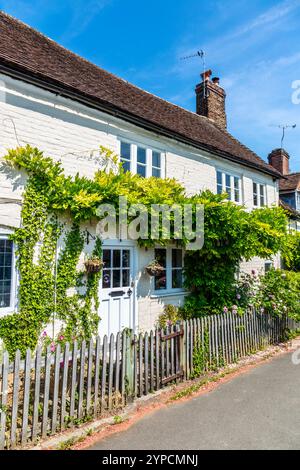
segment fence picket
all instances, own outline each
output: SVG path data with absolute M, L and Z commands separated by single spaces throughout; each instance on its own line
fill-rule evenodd
M 145 385 L 144 389 L 145 391 L 145 395 L 148 395 L 149 389 L 149 364 L 149 348 L 148 333 L 146 332 L 144 336 L 144 381 Z
M 77 386 L 77 360 L 78 350 L 77 341 L 75 340 L 73 345 L 72 364 L 71 388 L 70 397 L 70 417 L 72 422 L 75 416 L 75 401 Z
M 78 419 L 81 419 L 83 416 L 83 409 L 84 389 L 85 368 L 86 350 L 86 344 L 85 340 L 83 340 L 81 345 L 80 362 L 79 381 L 78 402 Z
M 143 337 L 141 333 L 139 336 L 139 394 L 140 398 L 142 396 L 144 391 L 143 376 Z
M 52 409 L 52 419 L 51 432 L 53 435 L 56 431 L 57 427 L 57 418 L 58 402 L 59 382 L 60 368 L 60 364 L 61 348 L 59 343 L 56 348 L 55 357 L 54 379 L 54 388 L 53 392 Z
M 47 347 L 46 356 L 44 374 L 44 398 L 43 407 L 42 428 L 42 436 L 44 439 L 47 435 L 48 425 L 48 418 L 49 398 L 50 380 L 51 358 L 51 353 L 50 346 Z
M 92 384 L 92 371 L 93 359 L 94 343 L 92 339 L 89 341 L 88 354 L 88 359 L 87 378 L 87 382 L 86 403 L 86 411 L 87 415 L 90 415 L 91 408 L 91 404 Z
M 154 390 L 154 335 L 152 330 L 150 333 L 150 392 L 153 392 Z
M 29 408 L 30 388 L 30 384 L 31 362 L 31 351 L 28 349 L 26 352 L 25 366 L 24 375 L 24 383 L 23 404 L 22 423 L 22 427 L 21 446 L 25 445 L 27 441 L 28 431 L 28 416 Z
M 113 377 L 114 357 L 114 336 L 112 333 L 110 337 L 109 355 L 109 359 L 108 380 L 108 409 L 110 410 L 112 409 L 113 401 Z
M 39 410 L 40 398 L 40 380 L 41 376 L 40 372 L 41 368 L 41 361 L 42 353 L 40 345 L 37 349 L 36 353 L 35 362 L 35 378 L 34 376 L 35 384 L 34 398 L 33 411 L 32 436 L 32 439 L 34 443 L 36 443 L 38 434 Z
M 94 417 L 96 418 L 98 414 L 99 400 L 99 384 L 100 364 L 101 356 L 100 352 L 101 348 L 101 340 L 99 336 L 98 336 L 96 340 L 95 362 L 94 383 Z
M 160 355 L 160 340 L 159 333 L 158 329 L 156 329 L 155 336 L 155 359 L 156 379 L 156 390 L 159 390 L 160 386 L 160 359 L 159 361 Z
M 68 376 L 70 353 L 70 346 L 68 342 L 65 345 L 64 353 L 63 366 L 62 380 L 61 397 L 61 402 L 60 423 L 60 427 L 62 431 L 65 428 L 66 408 L 67 393 L 68 377 Z
M 1 402 L 0 425 L 0 450 L 4 449 L 5 445 L 5 434 L 6 428 L 7 410 L 6 410 L 8 394 L 8 379 L 9 359 L 8 352 L 4 352 L 3 356 L 2 365 L 2 369 L 1 373 L 2 377 L 1 390 Z
M 105 408 L 106 404 L 105 400 L 106 394 L 106 385 L 107 365 L 107 336 L 105 335 L 103 339 L 102 363 L 101 378 L 101 413 Z M 123 366 L 123 362 L 126 362 L 122 360 L 122 368 Z
M 115 371 L 115 377 L 114 381 L 115 393 L 115 403 L 117 406 L 118 397 L 119 393 L 120 377 L 120 332 L 118 332 L 116 338 L 116 352 Z

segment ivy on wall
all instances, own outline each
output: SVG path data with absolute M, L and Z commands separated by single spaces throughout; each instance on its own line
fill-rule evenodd
M 100 203 L 113 204 L 118 212 L 119 195 L 126 196 L 129 204 L 145 204 L 150 214 L 151 204 L 170 205 L 205 204 L 205 242 L 202 250 L 187 253 L 185 268 L 186 287 L 192 292 L 185 305 L 191 310 L 211 306 L 218 308 L 232 293 L 236 269 L 241 258 L 249 259 L 254 256 L 269 257 L 282 249 L 286 234 L 287 220 L 283 210 L 276 207 L 255 210 L 249 214 L 243 207 L 226 200 L 226 195 L 216 195 L 206 191 L 191 197 L 187 196 L 184 187 L 173 179 L 145 178 L 124 171 L 117 163 L 118 159 L 109 149 L 99 148 L 105 163 L 92 179 L 78 176 L 73 177 L 64 175 L 62 164 L 44 156 L 37 148 L 27 146 L 10 150 L 5 158 L 5 164 L 28 174 L 28 181 L 25 189 L 22 210 L 22 225 L 12 235 L 17 247 L 17 264 L 20 276 L 18 313 L 0 319 L 0 335 L 11 355 L 18 347 L 24 355 L 26 348 L 34 349 L 43 329 L 54 314 L 64 322 L 64 335 L 65 339 L 89 338 L 95 334 L 99 320 L 98 311 L 98 290 L 101 273 L 89 275 L 77 269 L 79 259 L 84 248 L 84 239 L 80 226 L 87 221 L 97 222 L 97 209 Z M 161 232 L 157 241 L 150 238 L 138 240 L 140 245 L 147 247 L 157 244 L 166 245 L 170 243 Z M 94 255 L 101 258 L 102 250 L 101 238 L 95 241 Z M 64 246 L 56 260 L 57 240 L 64 235 Z M 72 225 L 68 230 L 59 221 L 61 216 L 70 218 Z M 173 221 L 171 214 L 171 239 L 175 239 Z M 180 242 L 183 246 L 189 241 L 183 238 Z M 40 243 L 38 257 L 35 250 Z

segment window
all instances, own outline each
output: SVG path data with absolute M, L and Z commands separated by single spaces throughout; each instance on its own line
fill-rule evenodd
M 131 145 L 128 143 L 123 142 L 122 141 L 121 146 L 120 160 L 123 166 L 125 172 L 126 171 L 130 171 L 131 169 Z
M 103 269 L 102 284 L 103 289 L 126 287 L 130 287 L 130 251 L 125 249 L 103 249 L 103 259 L 104 265 Z
M 142 175 L 140 176 L 146 177 L 146 149 L 139 147 L 137 147 L 137 174 Z
M 12 302 L 13 273 L 13 242 L 5 238 L 1 238 L 0 241 L 0 309 L 10 307 Z
M 164 269 L 156 276 L 154 280 L 155 286 L 155 291 L 178 289 L 183 290 L 183 251 L 180 249 L 171 248 L 165 249 L 159 249 L 155 249 L 155 258 Z
M 268 261 L 266 262 L 265 263 L 265 273 L 269 272 L 273 267 L 273 263 L 272 261 Z
M 234 177 L 234 201 L 236 202 L 240 202 L 240 179 L 238 177 Z
M 161 177 L 161 154 L 157 152 L 153 151 L 152 154 L 152 176 L 157 177 Z
M 125 171 L 130 171 L 134 174 L 138 174 L 143 177 L 148 177 L 152 176 L 157 177 L 162 177 L 162 155 L 160 152 L 140 146 L 135 144 L 122 141 L 120 145 L 120 160 Z
M 223 180 L 222 176 L 223 176 L 222 172 L 218 171 L 217 172 L 217 194 L 222 194 L 223 190 L 223 185 L 222 178 Z
M 253 205 L 256 207 L 262 207 L 266 205 L 266 192 L 265 185 L 254 182 L 253 183 Z
M 232 174 L 227 173 L 217 170 L 217 194 L 227 193 L 228 199 L 237 203 L 241 202 L 241 181 L 240 177 L 231 175 Z

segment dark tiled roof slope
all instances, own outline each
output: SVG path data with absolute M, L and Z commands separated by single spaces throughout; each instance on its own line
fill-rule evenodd
M 280 177 L 280 173 L 265 162 L 253 152 L 231 136 L 228 132 L 221 129 L 208 119 L 183 109 L 140 89 L 91 63 L 62 47 L 50 39 L 12 17 L 0 11 L 0 70 L 17 72 L 38 80 L 43 83 L 45 87 L 56 86 L 63 90 L 67 95 L 71 93 L 80 99 L 87 99 L 91 105 L 99 106 L 109 112 L 120 113 L 125 118 L 138 120 L 138 124 L 144 127 L 157 128 L 161 134 L 168 135 L 177 139 L 214 152 L 222 156 L 258 169 L 274 176 Z
M 282 179 L 280 182 L 279 187 L 281 191 L 293 191 L 300 190 L 300 173 L 292 173 L 288 175 L 285 175 L 285 179 Z

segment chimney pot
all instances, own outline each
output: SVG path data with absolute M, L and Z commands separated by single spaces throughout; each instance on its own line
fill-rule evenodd
M 219 77 L 213 77 L 212 80 L 213 83 L 217 85 L 219 85 L 220 79 Z
M 209 68 L 209 70 L 204 71 L 201 75 L 203 81 L 207 81 L 210 80 L 211 74 L 212 76 L 212 72 Z

